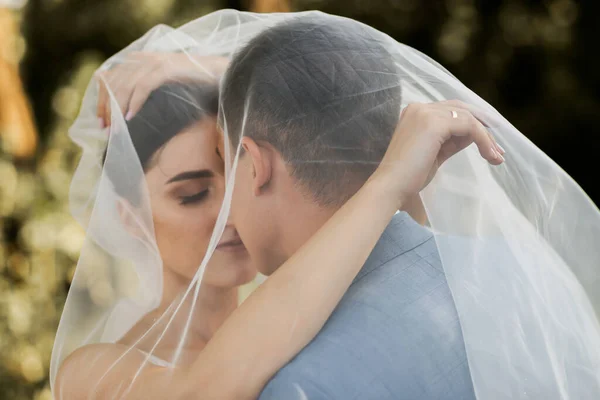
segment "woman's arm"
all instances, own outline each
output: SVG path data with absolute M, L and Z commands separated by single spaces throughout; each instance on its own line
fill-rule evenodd
M 121 63 L 96 74 L 100 82 L 97 105 L 97 116 L 102 122 L 104 126 L 109 126 L 111 122 L 110 100 L 107 87 L 113 91 L 113 95 L 120 109 L 121 114 L 128 120 L 138 112 L 152 92 L 166 82 L 182 82 L 189 81 L 212 82 L 216 84 L 225 70 L 229 62 L 228 58 L 216 56 L 196 56 L 187 52 L 181 53 L 137 52 L 128 55 Z
M 304 347 L 319 331 L 363 265 L 394 213 L 416 198 L 446 160 L 472 143 L 476 144 L 481 154 L 490 164 L 497 165 L 503 162 L 502 151 L 482 124 L 471 114 L 467 105 L 457 100 L 437 103 L 410 105 L 404 110 L 383 160 L 371 178 L 305 245 L 276 271 L 219 329 L 182 381 L 189 398 L 215 399 L 222 398 L 251 399 L 256 397 L 272 375 Z M 193 397 L 195 393 L 204 393 L 204 397 Z
M 189 398 L 216 399 L 255 399 L 270 378 L 316 336 L 364 264 L 384 230 L 398 209 L 398 198 L 391 194 L 388 186 L 373 178 L 327 221 L 311 239 L 306 243 L 242 304 L 224 323 L 204 349 L 183 380 Z M 193 398 L 194 393 L 204 395 Z
M 381 165 L 365 185 L 295 254 L 287 261 L 228 318 L 189 368 L 177 369 L 152 367 L 144 368 L 125 398 L 132 399 L 160 398 L 181 399 L 251 399 L 256 397 L 272 375 L 302 349 L 319 331 L 363 265 L 394 213 L 410 199 L 414 198 L 431 179 L 437 167 L 454 154 L 475 141 L 482 156 L 495 165 L 503 162 L 491 136 L 460 101 L 408 106 L 403 115 Z M 115 379 L 98 379 L 106 369 L 93 368 L 95 374 L 87 382 L 99 382 L 105 397 L 94 396 L 95 399 L 109 398 L 111 391 L 121 390 L 120 382 L 130 383 L 141 361 L 132 350 L 110 373 Z M 70 371 L 81 372 L 76 367 L 95 355 L 84 348 L 67 359 L 59 372 L 56 387 L 71 376 Z M 108 368 L 125 350 L 112 347 L 113 354 L 105 363 Z M 90 388 L 78 383 L 81 395 L 62 398 L 88 398 Z M 462 117 L 453 118 L 458 109 Z
M 155 366 L 149 363 L 142 369 L 132 385 L 130 385 L 144 361 L 145 355 L 138 351 L 119 344 L 101 344 L 82 347 L 68 357 L 60 368 L 54 387 L 56 399 L 108 399 L 116 398 L 139 399 L 153 398 L 219 400 L 255 399 L 269 379 L 307 344 L 320 330 L 365 262 L 385 228 L 398 208 L 397 201 L 382 182 L 371 180 L 325 223 L 313 237 L 246 300 L 225 322 L 190 366 L 172 369 Z

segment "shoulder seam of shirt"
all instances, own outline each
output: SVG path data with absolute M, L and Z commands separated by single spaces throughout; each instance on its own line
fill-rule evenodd
M 385 261 L 378 266 L 374 268 L 373 268 L 358 279 L 354 282 L 353 281 L 353 285 L 359 282 L 369 275 L 373 272 L 389 263 L 395 259 L 405 254 L 414 250 L 430 240 L 434 239 L 434 235 L 432 235 L 425 239 L 414 246 L 396 255 Z M 419 256 L 422 260 L 424 258 L 420 256 Z

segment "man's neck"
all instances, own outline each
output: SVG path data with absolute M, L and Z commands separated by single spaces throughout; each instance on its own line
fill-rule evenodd
M 283 252 L 282 257 L 284 261 L 292 255 L 320 229 L 325 223 L 339 209 L 335 207 L 322 207 L 309 200 L 303 199 L 297 199 L 285 214 L 279 227 L 280 237 L 286 239 L 282 246 Z M 423 226 L 427 224 L 428 220 L 426 211 L 419 195 L 411 197 L 404 205 L 401 210 L 409 214 L 414 221 Z
M 280 216 L 277 229 L 279 241 L 279 245 L 271 247 L 279 250 L 278 254 L 272 254 L 273 259 L 277 260 L 274 264 L 280 266 L 290 257 L 305 243 L 338 211 L 339 207 L 324 207 L 319 205 L 304 194 L 296 190 L 289 190 L 285 200 L 285 207 L 277 210 Z M 427 215 L 423 204 L 419 195 L 413 197 L 403 206 L 401 211 L 407 212 L 414 221 L 423 226 L 427 224 Z
M 285 216 L 285 218 L 280 219 L 281 223 L 279 227 L 280 237 L 286 239 L 282 244 L 283 254 L 286 259 L 290 257 L 320 229 L 337 210 L 337 209 L 322 207 L 313 202 L 305 201 L 296 203 Z

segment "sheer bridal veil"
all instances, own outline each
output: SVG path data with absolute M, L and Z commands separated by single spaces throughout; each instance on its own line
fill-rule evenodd
M 345 148 L 332 148 L 327 136 L 345 124 L 361 124 L 366 132 L 398 118 L 398 111 L 411 103 L 457 99 L 467 103 L 506 151 L 506 162 L 497 168 L 486 163 L 473 145 L 446 162 L 421 195 L 460 319 L 475 393 L 479 399 L 592 399 L 600 397 L 600 212 L 578 184 L 493 108 L 431 58 L 361 23 L 317 12 L 262 15 L 222 9 L 175 29 L 160 25 L 110 59 L 100 69 L 107 70 L 139 51 L 189 55 L 201 77 L 209 70 L 202 57 L 232 57 L 263 31 L 303 18 L 333 27 L 350 25 L 389 58 L 383 70 L 376 65 L 380 60 L 342 47 L 326 61 L 315 62 L 311 55 L 272 60 L 270 88 L 277 101 L 297 101 L 295 115 L 285 115 L 286 122 L 275 127 L 266 116 L 260 122 L 265 129 L 293 129 L 296 125 L 320 130 L 309 152 L 298 149 L 293 167 L 345 168 L 340 176 L 374 162 L 370 159 L 356 159 L 356 150 L 364 138 L 349 137 Z M 63 360 L 79 348 L 98 343 L 120 343 L 147 355 L 138 370 L 158 361 L 169 368 L 182 363 L 206 268 L 224 231 L 230 207 L 241 136 L 249 134 L 247 121 L 262 112 L 265 104 L 274 104 L 252 85 L 238 88 L 236 101 L 220 100 L 219 118 L 224 135 L 227 184 L 224 200 L 204 258 L 183 290 L 167 298 L 163 278 L 163 261 L 158 249 L 149 190 L 145 183 L 137 130 L 119 112 L 113 112 L 110 134 L 97 123 L 98 80 L 93 80 L 88 87 L 80 113 L 69 134 L 84 151 L 71 187 L 71 211 L 85 228 L 87 236 L 57 334 L 51 366 L 52 384 Z M 321 107 L 337 119 L 315 118 L 294 94 L 297 82 L 278 79 L 278 68 L 296 68 L 298 74 L 310 74 Z M 122 340 L 146 314 L 160 311 L 133 340 Z M 347 102 L 365 101 L 361 114 L 348 114 Z M 354 57 L 362 57 L 352 70 L 335 67 Z M 170 122 L 167 116 L 163 126 L 147 126 L 144 134 L 160 133 Z M 113 109 L 119 109 L 114 98 L 120 87 L 108 87 Z M 269 110 L 281 119 L 284 112 L 276 107 Z M 106 375 L 116 368 L 117 361 L 107 367 Z

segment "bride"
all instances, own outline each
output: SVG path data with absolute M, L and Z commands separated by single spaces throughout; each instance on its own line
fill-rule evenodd
M 530 222 L 548 187 L 532 188 L 526 195 L 510 189 L 511 177 L 527 181 L 521 160 L 534 146 L 434 62 L 414 50 L 395 43 L 392 53 L 399 67 L 398 77 L 403 83 L 404 108 L 383 161 L 364 185 L 289 259 L 238 307 L 238 286 L 251 281 L 256 271 L 227 216 L 239 150 L 232 154 L 227 134 L 220 135 L 217 128 L 217 80 L 225 65 L 222 56 L 234 54 L 253 34 L 291 18 L 283 15 L 263 16 L 222 11 L 207 16 L 174 31 L 160 26 L 104 65 L 99 93 L 96 80 L 91 85 L 71 134 L 85 151 L 73 181 L 71 198 L 74 214 L 87 229 L 87 237 L 57 335 L 52 363 L 51 380 L 55 398 L 178 398 L 225 399 L 256 398 L 271 377 L 317 335 L 364 264 L 394 214 L 401 209 L 433 230 L 461 320 L 476 397 L 491 398 L 489 355 L 498 358 L 493 366 L 503 383 L 517 389 L 520 379 L 497 368 L 518 366 L 524 375 L 541 362 L 534 350 L 527 353 L 529 363 L 520 363 L 511 352 L 497 353 L 497 349 L 534 347 L 527 333 L 542 325 L 549 332 L 546 354 L 563 356 L 563 343 L 552 331 L 563 329 L 563 318 L 554 314 L 528 326 L 521 325 L 519 308 L 496 307 L 491 321 L 481 311 L 492 309 L 494 299 L 485 296 L 486 285 L 510 284 L 514 271 L 542 279 L 512 290 L 517 297 L 551 281 L 546 276 L 560 276 L 565 282 L 555 300 L 544 297 L 529 299 L 542 309 L 553 311 L 558 301 L 575 314 L 583 331 L 570 326 L 583 350 L 591 350 L 599 334 L 592 306 L 595 284 L 580 285 L 581 275 L 596 276 L 594 269 L 581 269 L 599 253 L 577 253 L 554 236 L 556 223 L 565 223 L 564 206 L 575 203 L 591 219 L 580 235 L 598 231 L 598 211 L 561 170 L 534 151 L 529 164 L 560 179 L 562 193 L 554 220 L 544 215 L 545 228 Z M 513 234 L 515 226 L 528 227 L 508 241 L 526 238 L 532 249 L 528 256 L 511 246 L 519 261 L 488 283 L 491 263 L 478 257 L 489 232 L 499 240 Z M 482 216 L 452 201 L 460 189 L 484 209 L 501 204 L 504 220 Z M 520 324 L 524 334 L 518 338 L 502 337 L 495 346 L 479 335 L 487 320 L 486 330 L 501 323 L 507 329 Z M 459 257 L 447 237 L 470 238 Z M 504 165 L 504 156 L 514 155 L 516 166 L 510 169 L 510 162 L 498 173 L 485 164 Z M 551 268 L 539 276 L 535 257 L 541 255 Z M 572 363 L 585 369 L 597 362 L 595 356 Z M 577 398 L 575 387 L 567 387 L 557 398 Z M 574 376 L 571 370 L 553 377 L 566 380 Z M 164 56 L 158 53 L 174 47 L 181 52 Z M 501 137 L 508 154 L 495 141 L 491 133 Z M 483 344 L 491 346 L 485 356 L 476 349 Z M 481 181 L 491 190 L 492 198 L 482 192 Z M 564 258 L 570 260 L 570 269 L 561 267 Z M 111 296 L 93 295 L 101 288 Z M 447 100 L 460 97 L 468 103 Z M 541 384 L 545 376 L 532 380 Z

